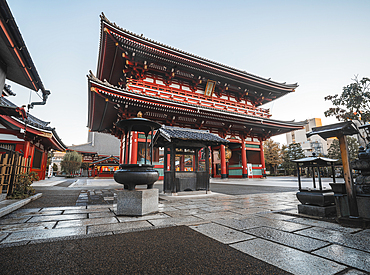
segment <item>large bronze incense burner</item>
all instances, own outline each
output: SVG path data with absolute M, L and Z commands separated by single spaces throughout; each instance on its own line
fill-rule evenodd
M 135 190 L 135 185 L 147 185 L 147 189 L 152 189 L 154 183 L 158 180 L 159 176 L 158 171 L 154 170 L 153 159 L 153 142 L 150 143 L 150 152 L 148 157 L 148 140 L 149 132 L 151 135 L 151 142 L 153 139 L 153 131 L 161 127 L 160 124 L 150 120 L 138 117 L 140 118 L 133 118 L 120 121 L 116 123 L 117 127 L 122 129 L 125 134 L 125 143 L 123 155 L 123 164 L 120 165 L 120 169 L 114 173 L 114 180 L 119 183 L 124 185 L 124 189 Z M 145 133 L 145 149 L 144 164 L 130 164 L 130 147 L 131 133 L 134 131 Z M 147 164 L 147 159 L 150 155 L 150 163 Z

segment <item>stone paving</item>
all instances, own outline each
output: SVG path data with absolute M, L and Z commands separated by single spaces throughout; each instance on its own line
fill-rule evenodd
M 26 209 L 20 209 L 0 219 L 0 247 L 30 244 L 40 242 L 60 240 L 71 238 L 82 238 L 153 229 L 170 226 L 185 225 L 209 237 L 243 252 L 294 274 L 368 274 L 370 270 L 370 229 L 346 228 L 334 223 L 297 216 L 297 201 L 294 192 L 245 195 L 228 195 L 212 193 L 207 195 L 185 196 L 160 196 L 159 212 L 142 217 L 115 216 L 116 198 L 113 190 L 92 190 L 82 190 L 75 206 Z

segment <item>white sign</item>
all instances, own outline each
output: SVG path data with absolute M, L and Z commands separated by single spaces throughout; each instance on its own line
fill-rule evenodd
M 49 178 L 53 176 L 53 169 L 52 165 L 49 165 L 48 174 L 48 178 Z
M 252 164 L 251 163 L 247 163 L 248 177 L 253 176 L 253 171 Z

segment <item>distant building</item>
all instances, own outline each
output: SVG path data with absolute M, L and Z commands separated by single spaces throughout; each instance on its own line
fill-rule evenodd
M 73 151 L 84 152 L 95 153 L 100 156 L 120 156 L 120 140 L 117 138 L 109 134 L 94 132 L 88 132 L 88 142 L 83 144 L 68 146 L 68 149 Z
M 329 146 L 328 145 L 331 139 L 328 139 L 328 142 L 324 139 L 317 135 L 312 136 L 309 138 L 306 137 L 306 133 L 311 132 L 313 127 L 318 127 L 322 126 L 321 118 L 312 118 L 307 120 L 307 123 L 304 129 L 293 131 L 286 134 L 287 144 L 297 143 L 301 144 L 303 150 L 306 156 L 312 156 L 313 151 L 318 155 L 327 155 Z
M 69 146 L 67 151 L 76 151 L 83 156 L 83 162 L 89 164 L 89 170 L 82 171 L 82 176 L 103 177 L 113 177 L 114 171 L 118 169 L 118 163 L 116 163 L 116 159 L 120 160 L 119 159 L 120 151 L 120 140 L 114 136 L 108 134 L 95 132 L 88 132 L 88 142 L 83 144 Z

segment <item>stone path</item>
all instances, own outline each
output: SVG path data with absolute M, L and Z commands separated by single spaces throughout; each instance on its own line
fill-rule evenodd
M 0 247 L 29 244 L 48 241 L 90 237 L 153 229 L 171 226 L 184 225 L 211 238 L 263 261 L 269 263 L 294 274 L 367 274 L 370 270 L 370 229 L 346 228 L 334 223 L 294 216 L 297 212 L 297 201 L 294 192 L 245 195 L 233 195 L 213 194 L 205 196 L 160 196 L 159 213 L 140 217 L 124 217 L 115 215 L 115 195 L 113 190 L 97 190 L 91 189 L 81 191 L 75 206 L 25 209 L 20 209 L 0 219 Z

